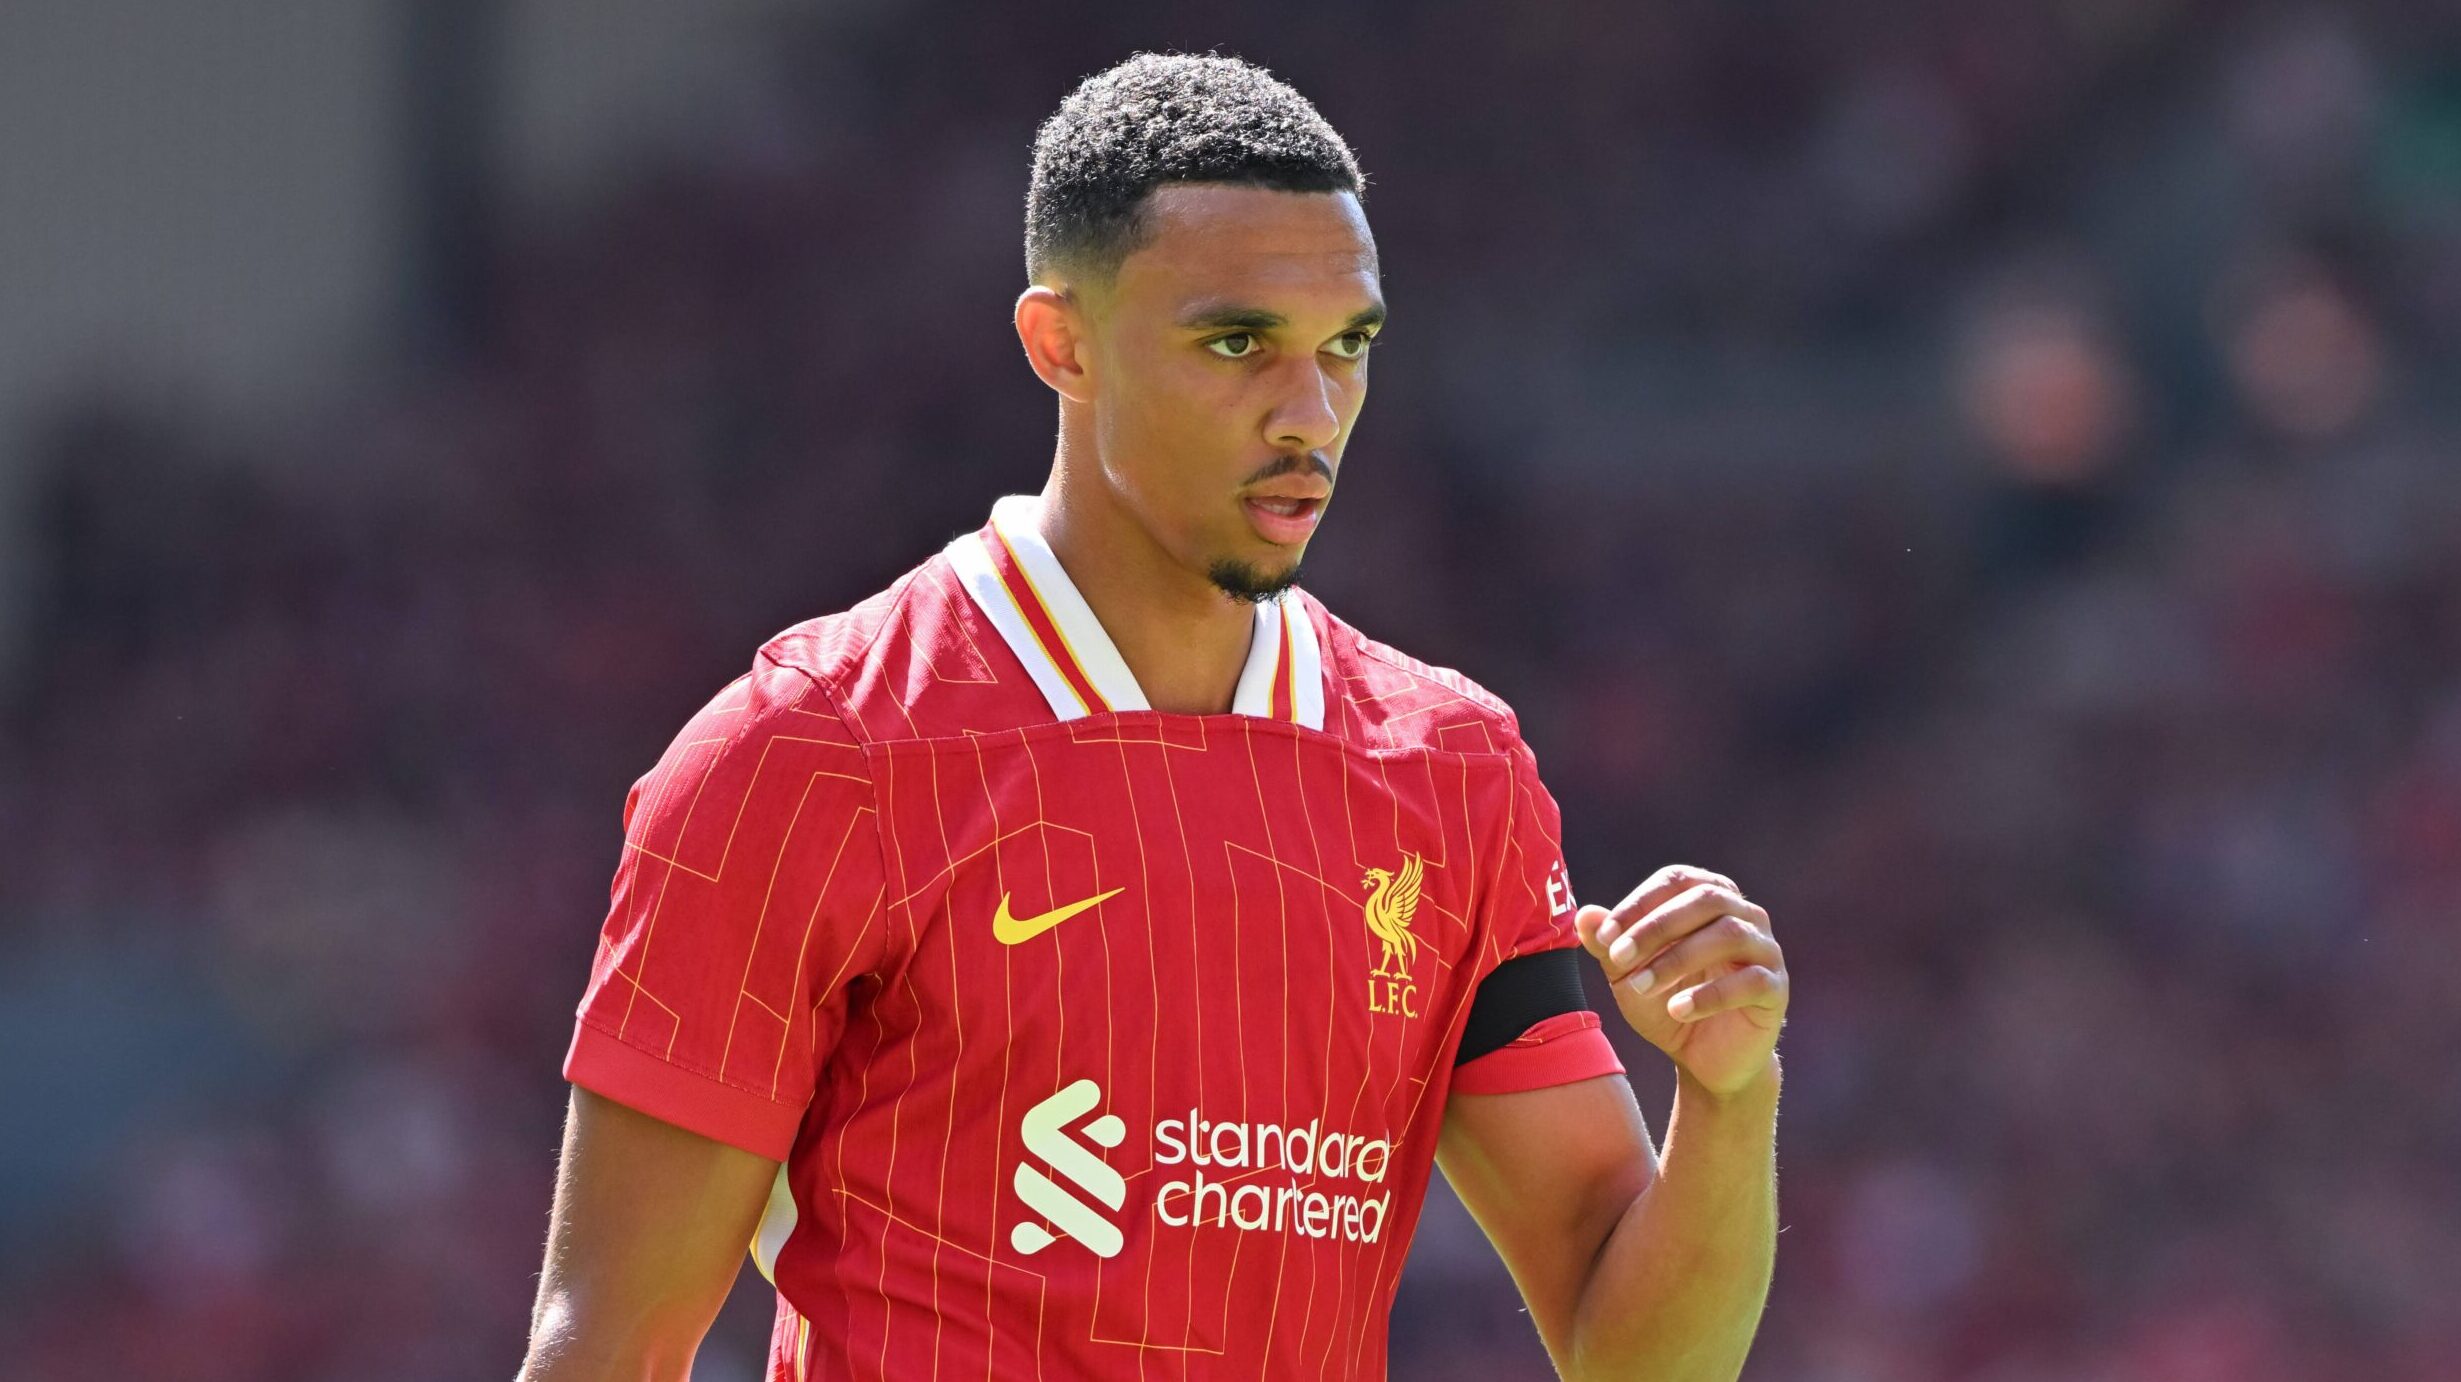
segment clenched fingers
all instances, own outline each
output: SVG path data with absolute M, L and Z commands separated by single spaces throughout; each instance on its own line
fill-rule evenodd
M 1768 912 L 1728 886 L 1703 884 L 1690 887 L 1617 932 L 1611 917 L 1598 926 L 1596 934 L 1611 982 L 1619 979 L 1646 960 L 1655 968 L 1657 954 L 1705 927 L 1713 927 L 1724 944 L 1741 940 L 1745 930 L 1767 941 L 1773 932 Z
M 1730 878 L 1696 866 L 1677 864 L 1660 868 L 1611 909 L 1594 905 L 1582 907 L 1576 918 L 1576 928 L 1586 949 L 1603 964 L 1610 963 L 1606 947 L 1640 918 L 1691 889 L 1705 886 L 1721 887 L 1740 896 L 1740 890 Z
M 1755 1007 L 1781 1011 L 1785 1006 L 1788 980 L 1782 965 L 1775 968 L 1753 965 L 1676 994 L 1668 1003 L 1668 1015 L 1677 1021 L 1688 1023 L 1726 1010 Z
M 1701 886 L 1720 887 L 1739 894 L 1741 890 L 1732 879 L 1713 871 L 1687 864 L 1673 864 L 1659 869 L 1639 885 L 1611 910 L 1614 923 L 1627 926 L 1633 919 L 1670 900 L 1689 889 Z
M 1645 966 L 1627 966 L 1628 972 L 1610 981 L 1636 997 L 1722 964 L 1783 969 L 1783 955 L 1774 939 L 1756 925 L 1731 912 L 1718 915 L 1650 959 Z

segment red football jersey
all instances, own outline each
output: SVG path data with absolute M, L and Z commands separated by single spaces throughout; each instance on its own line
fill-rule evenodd
M 1231 714 L 1156 713 L 1034 525 L 1035 500 L 1007 498 L 986 525 L 854 609 L 789 629 L 691 722 L 627 800 L 625 854 L 565 1070 L 570 1080 L 635 1108 L 783 1163 L 751 1252 L 780 1294 L 769 1378 L 1382 1377 L 1390 1303 L 1428 1180 L 1447 1096 L 1533 1088 L 1621 1070 L 1592 1013 L 1565 1014 L 1456 1069 L 1455 1054 L 1479 980 L 1507 958 L 1577 944 L 1555 810 L 1507 707 L 1464 679 L 1367 640 L 1300 591 L 1261 605 Z

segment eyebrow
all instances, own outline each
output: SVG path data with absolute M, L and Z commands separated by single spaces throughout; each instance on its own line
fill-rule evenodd
M 1289 320 L 1283 315 L 1259 308 L 1228 304 L 1201 305 L 1179 319 L 1178 325 L 1184 329 L 1237 329 L 1267 331 L 1287 326 Z M 1354 314 L 1344 325 L 1344 332 L 1379 326 L 1385 322 L 1387 314 L 1383 304 L 1379 303 Z

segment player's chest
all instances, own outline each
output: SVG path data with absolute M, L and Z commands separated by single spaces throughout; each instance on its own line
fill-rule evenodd
M 1160 718 L 1055 727 L 1051 732 L 885 754 L 874 769 L 890 889 L 881 922 L 902 931 L 906 988 L 918 1004 L 998 1028 L 1011 1049 L 1133 1041 L 1162 1052 L 1179 1045 L 1209 1047 L 1207 1059 L 1383 1065 L 1419 1068 L 1448 1037 L 1478 974 L 1505 774 L 1481 755 L 1361 753 L 1330 739 L 1220 718 Z

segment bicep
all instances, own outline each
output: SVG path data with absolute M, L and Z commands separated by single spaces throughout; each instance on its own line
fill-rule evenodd
M 1623 1213 L 1656 1178 L 1657 1156 L 1630 1085 L 1618 1074 L 1512 1093 L 1450 1097 L 1437 1148 L 1440 1169 L 1511 1271 L 1551 1356 L 1560 1367 L 1566 1359 L 1580 1293 L 1601 1248 Z
M 576 1085 L 569 1111 L 532 1343 L 534 1368 L 550 1361 L 588 1374 L 593 1360 L 620 1361 L 637 1376 L 684 1377 L 690 1357 L 733 1285 L 775 1177 L 779 1163 L 659 1120 Z

